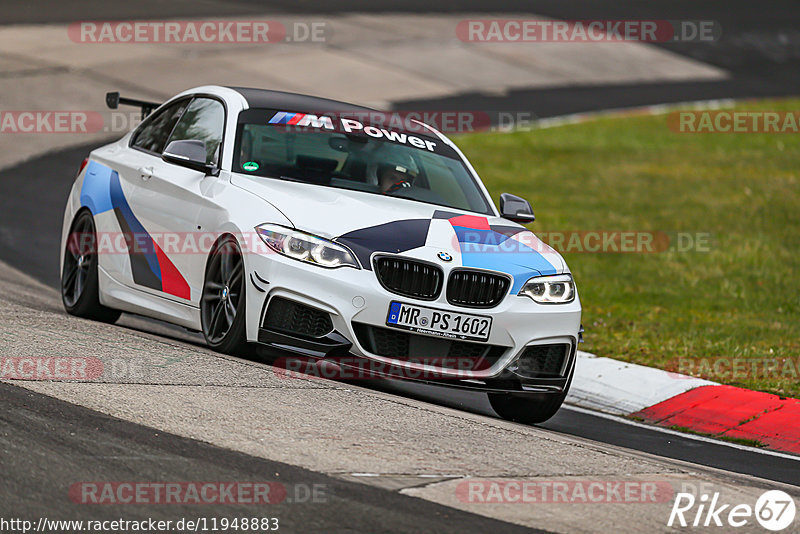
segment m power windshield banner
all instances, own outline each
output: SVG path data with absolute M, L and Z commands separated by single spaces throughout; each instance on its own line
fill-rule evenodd
M 455 155 L 453 149 L 445 144 L 438 138 L 422 123 L 393 113 L 371 112 L 320 112 L 310 113 L 286 111 L 252 110 L 241 114 L 239 122 L 254 123 L 259 122 L 278 127 L 295 128 L 300 132 L 333 132 L 358 137 L 382 140 L 450 157 Z M 256 113 L 263 113 L 259 117 Z

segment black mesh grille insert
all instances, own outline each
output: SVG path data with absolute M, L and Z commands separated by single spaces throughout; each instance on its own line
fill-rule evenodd
M 493 307 L 500 303 L 506 294 L 510 284 L 509 279 L 505 276 L 480 271 L 456 270 L 450 273 L 447 289 L 447 299 L 451 304 L 471 307 L 488 308 Z
M 533 378 L 542 377 L 558 377 L 562 376 L 562 369 L 571 349 L 570 344 L 552 344 L 548 345 L 542 345 L 530 346 L 525 349 L 516 363 L 516 373 L 522 376 Z
M 274 297 L 270 301 L 262 326 L 266 329 L 306 338 L 316 338 L 324 336 L 332 331 L 333 327 L 329 314 L 311 307 L 293 301 L 282 297 Z
M 409 351 L 409 334 L 402 332 L 385 329 L 377 329 L 373 328 L 372 337 L 372 341 L 369 351 L 378 355 L 395 359 L 403 359 L 408 357 Z
M 432 300 L 438 297 L 442 287 L 443 277 L 442 271 L 438 267 L 424 263 L 401 258 L 389 257 L 380 257 L 375 260 L 376 274 L 381 285 L 388 290 L 399 295 L 426 300 Z
M 508 347 L 439 338 L 411 333 L 389 328 L 377 327 L 354 322 L 353 326 L 357 338 L 362 347 L 370 353 L 383 357 L 438 367 L 468 371 L 486 370 L 499 360 Z

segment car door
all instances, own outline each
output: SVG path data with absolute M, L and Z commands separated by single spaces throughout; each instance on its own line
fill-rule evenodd
M 223 185 L 219 178 L 156 158 L 150 173 L 135 190 L 131 202 L 133 209 L 151 237 L 160 278 L 160 288 L 154 291 L 166 298 L 197 305 L 202 291 L 206 254 L 215 237 L 209 232 L 218 226 L 221 211 L 214 200 Z M 225 106 L 219 99 L 199 96 L 193 98 L 175 125 L 162 150 L 175 140 L 199 140 L 205 143 L 207 151 L 207 163 L 218 165 L 221 152 L 225 122 Z
M 101 171 L 107 173 L 113 210 L 105 221 L 107 228 L 97 228 L 102 232 L 106 232 L 111 244 L 112 254 L 101 254 L 100 264 L 114 279 L 130 287 L 150 289 L 154 291 L 161 289 L 160 271 L 157 257 L 152 246 L 146 246 L 148 231 L 132 204 L 136 191 L 149 180 L 156 166 L 161 160 L 160 156 L 174 127 L 190 103 L 192 98 L 182 98 L 163 107 L 145 119 L 133 133 L 128 147 L 115 152 L 111 158 L 97 168 Z

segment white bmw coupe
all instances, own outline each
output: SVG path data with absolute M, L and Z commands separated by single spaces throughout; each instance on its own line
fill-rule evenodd
M 108 106 L 139 105 L 146 119 L 122 139 L 92 151 L 82 166 L 67 201 L 62 232 L 62 297 L 66 311 L 74 315 L 113 323 L 124 310 L 201 331 L 211 348 L 233 354 L 252 343 L 302 357 L 368 370 L 376 376 L 398 377 L 486 391 L 496 412 L 503 417 L 522 422 L 541 422 L 551 417 L 563 402 L 571 381 L 581 329 L 581 309 L 574 281 L 562 257 L 520 224 L 535 220 L 528 201 L 503 193 L 498 211 L 473 167 L 449 139 L 431 127 L 412 120 L 387 120 L 387 115 L 341 102 L 269 90 L 208 86 L 188 90 L 160 105 L 107 94 Z

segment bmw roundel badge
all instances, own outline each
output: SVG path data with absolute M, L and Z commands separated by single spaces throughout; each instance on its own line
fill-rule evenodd
M 440 259 L 445 262 L 448 262 L 452 260 L 452 256 L 449 253 L 445 252 L 439 252 L 438 255 L 439 259 Z

